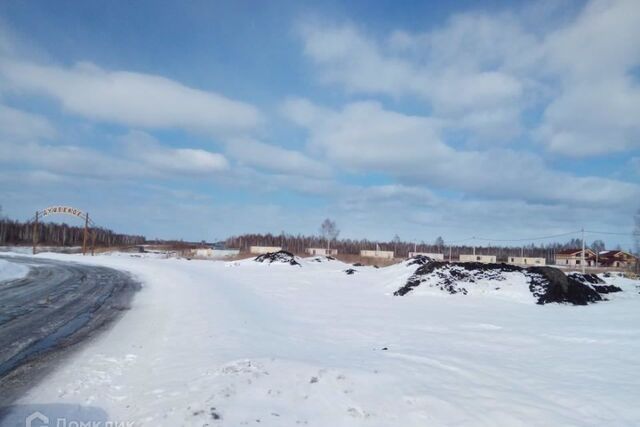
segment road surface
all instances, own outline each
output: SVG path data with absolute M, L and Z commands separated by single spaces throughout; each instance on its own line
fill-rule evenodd
M 60 261 L 26 257 L 0 257 L 4 260 L 29 265 L 30 271 L 26 278 L 0 283 L 0 408 L 10 404 L 31 385 L 41 379 L 70 346 L 90 337 L 112 321 L 124 310 L 128 308 L 133 294 L 140 286 L 126 273 L 108 268 Z

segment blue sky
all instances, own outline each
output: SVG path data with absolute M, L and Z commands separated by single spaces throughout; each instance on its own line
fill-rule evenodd
M 555 234 L 582 228 L 625 233 L 631 230 L 633 212 L 640 207 L 640 34 L 638 1 L 456 2 L 209 2 L 54 2 L 0 2 L 0 202 L 6 215 L 23 220 L 50 204 L 70 204 L 89 211 L 97 223 L 121 231 L 162 238 L 213 239 L 244 232 L 315 233 L 324 217 L 336 218 L 344 237 L 391 239 L 396 233 L 406 240 L 431 241 L 441 234 L 447 241 L 478 235 L 499 239 Z M 590 235 L 628 247 L 631 238 Z

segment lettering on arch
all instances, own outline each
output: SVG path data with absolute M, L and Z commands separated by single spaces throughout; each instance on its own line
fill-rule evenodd
M 67 206 L 53 206 L 45 208 L 42 212 L 42 217 L 54 214 L 64 214 L 78 217 L 83 219 L 87 216 L 82 210 L 75 208 Z

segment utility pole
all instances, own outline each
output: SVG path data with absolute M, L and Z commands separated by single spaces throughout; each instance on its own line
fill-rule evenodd
M 453 262 L 452 261 L 452 247 L 450 244 L 449 249 L 449 263 Z
M 33 253 L 35 256 L 36 252 L 36 248 L 38 241 L 38 225 L 39 213 L 40 212 L 36 211 L 34 224 L 33 229 Z
M 85 215 L 85 223 L 83 240 L 83 244 L 82 251 L 83 255 L 86 255 L 86 251 L 88 235 L 88 227 L 89 215 L 87 212 Z
M 586 271 L 585 264 L 585 245 L 584 228 L 581 229 L 582 235 L 582 250 L 581 255 L 582 273 L 585 274 L 585 269 Z

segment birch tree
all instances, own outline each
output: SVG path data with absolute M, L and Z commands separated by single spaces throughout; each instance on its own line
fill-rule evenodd
M 331 240 L 332 241 L 336 240 L 340 233 L 340 231 L 337 227 L 336 222 L 328 218 L 322 222 L 320 229 L 320 235 L 326 240 L 327 244 L 327 249 L 330 249 Z

